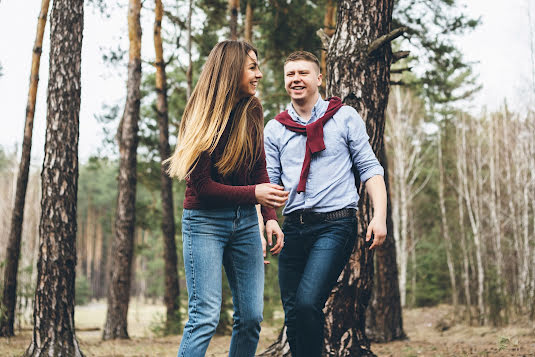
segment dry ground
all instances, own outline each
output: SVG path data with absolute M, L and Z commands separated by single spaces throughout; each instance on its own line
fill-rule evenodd
M 440 306 L 439 307 L 404 310 L 404 324 L 409 340 L 380 344 L 372 344 L 372 350 L 379 356 L 393 356 L 397 357 L 422 356 L 535 356 L 535 327 L 524 322 L 501 329 L 486 327 L 472 327 L 461 324 L 454 325 L 440 333 L 435 327 L 451 314 L 451 306 Z M 138 302 L 132 302 L 129 311 L 129 331 L 131 340 L 101 342 L 101 328 L 104 324 L 106 308 L 104 303 L 96 303 L 76 308 L 77 337 L 86 356 L 112 357 L 127 356 L 150 356 L 175 357 L 181 336 L 173 336 L 162 338 L 154 337 L 149 326 L 157 320 L 155 316 L 164 314 L 164 306 L 143 304 Z M 31 329 L 26 329 L 17 333 L 16 338 L 0 339 L 0 356 L 20 356 L 31 340 Z M 228 356 L 229 336 L 213 338 L 206 356 L 219 357 Z M 277 336 L 279 326 L 271 327 L 264 324 L 262 329 L 259 352 L 268 346 Z M 96 332 L 93 328 L 99 328 Z

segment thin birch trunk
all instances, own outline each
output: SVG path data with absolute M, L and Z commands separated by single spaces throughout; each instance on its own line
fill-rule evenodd
M 455 275 L 455 270 L 453 258 L 453 247 L 448 225 L 446 210 L 444 193 L 445 189 L 444 176 L 444 169 L 442 151 L 441 128 L 438 129 L 437 136 L 437 150 L 438 156 L 439 178 L 438 186 L 439 196 L 439 201 L 441 216 L 441 226 L 446 249 L 446 257 L 450 280 L 452 301 L 455 313 L 456 313 L 458 307 L 457 290 Z
M 460 159 L 463 167 L 463 175 L 461 176 L 463 192 L 468 214 L 469 220 L 473 235 L 476 250 L 475 250 L 477 266 L 477 285 L 478 287 L 477 292 L 479 315 L 479 324 L 483 323 L 485 319 L 484 288 L 484 274 L 482 256 L 482 249 L 481 238 L 479 228 L 479 217 L 477 207 L 477 182 L 471 182 L 470 185 L 468 181 L 470 173 L 468 171 L 467 164 L 468 149 L 466 141 L 466 123 L 463 118 L 462 124 L 461 135 L 462 155 Z M 473 175 L 471 178 L 475 181 L 477 180 L 477 171 L 474 176 L 475 167 L 471 170 Z
M 470 253 L 467 244 L 467 237 L 465 227 L 464 200 L 464 196 L 462 192 L 462 178 L 464 176 L 463 167 L 461 163 L 461 158 L 463 155 L 463 149 L 461 143 L 461 130 L 460 126 L 465 124 L 461 123 L 461 125 L 457 125 L 456 132 L 456 136 L 457 158 L 456 162 L 458 183 L 457 186 L 461 189 L 458 193 L 457 201 L 458 203 L 459 221 L 460 239 L 463 262 L 463 274 L 465 302 L 468 316 L 468 321 L 472 324 L 472 303 L 470 285 Z

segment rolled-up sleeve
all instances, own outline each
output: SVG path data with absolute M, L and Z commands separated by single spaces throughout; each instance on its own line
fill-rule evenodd
M 279 149 L 277 145 L 277 122 L 273 119 L 268 122 L 265 128 L 264 133 L 264 145 L 266 157 L 267 170 L 269 178 L 271 183 L 281 185 L 281 169 L 280 154 Z
M 373 176 L 378 175 L 384 176 L 384 170 L 377 159 L 369 142 L 369 137 L 366 131 L 365 123 L 359 114 L 353 108 L 343 107 L 348 109 L 348 114 L 346 118 L 346 122 L 349 130 L 347 132 L 347 141 L 353 163 L 354 168 L 356 168 L 359 174 L 361 182 L 364 183 Z

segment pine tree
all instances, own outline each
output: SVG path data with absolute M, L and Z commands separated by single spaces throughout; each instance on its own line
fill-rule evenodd
M 80 77 L 84 5 L 82 0 L 69 1 L 63 0 L 56 0 L 53 4 L 51 19 L 51 34 L 50 63 L 47 104 L 47 121 L 44 162 L 41 177 L 42 187 L 39 259 L 34 311 L 34 325 L 32 341 L 24 356 L 82 356 L 75 334 L 74 316 L 77 217 L 78 159 L 79 117 L 81 84 Z
M 16 302 L 17 276 L 20 253 L 24 207 L 29 171 L 33 127 L 36 99 L 39 77 L 39 73 L 42 45 L 49 5 L 49 0 L 42 0 L 37 28 L 37 32 L 33 50 L 29 92 L 28 96 L 22 152 L 17 179 L 16 192 L 14 205 L 12 213 L 11 224 L 6 257 L 6 266 L 4 272 L 3 294 L 0 306 L 3 306 L 3 314 L 0 308 L 0 336 L 9 337 L 15 335 L 13 330 Z
M 130 53 L 128 67 L 127 96 L 124 112 L 117 133 L 120 157 L 117 205 L 115 224 L 115 238 L 112 248 L 112 253 L 114 257 L 108 283 L 108 308 L 106 322 L 103 333 L 103 339 L 129 338 L 127 330 L 127 318 L 130 295 L 131 274 L 133 255 L 135 220 L 135 206 L 137 175 L 137 160 L 138 126 L 140 107 L 141 57 L 141 35 L 140 16 L 141 4 L 140 0 L 130 0 L 128 18 L 130 45 Z

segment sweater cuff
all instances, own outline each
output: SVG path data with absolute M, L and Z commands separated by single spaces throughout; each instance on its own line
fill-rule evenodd
M 273 220 L 278 221 L 278 218 L 275 209 L 262 206 L 261 207 L 261 211 L 263 218 L 264 224 L 269 220 Z
M 255 192 L 256 185 L 248 185 L 250 186 L 246 186 L 246 195 L 247 203 L 258 204 L 256 197 Z

